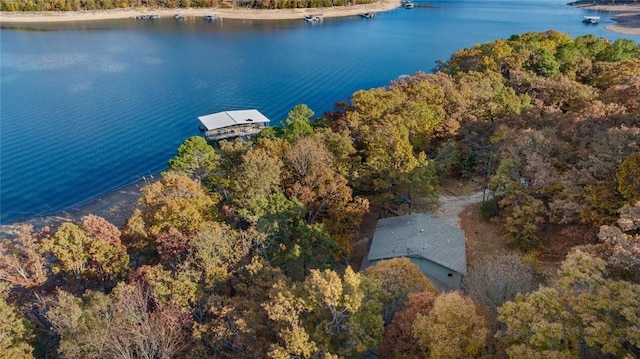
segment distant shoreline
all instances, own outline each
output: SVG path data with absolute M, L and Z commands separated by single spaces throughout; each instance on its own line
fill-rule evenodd
M 612 12 L 617 14 L 613 19 L 617 24 L 606 25 L 605 28 L 611 31 L 623 34 L 632 35 L 640 35 L 640 4 L 622 3 L 623 4 L 609 5 L 599 4 L 595 1 L 579 1 L 577 2 L 568 4 L 578 8 L 589 10 L 605 12 Z
M 170 18 L 176 14 L 181 14 L 187 17 L 200 17 L 213 14 L 220 18 L 252 20 L 275 20 L 300 19 L 309 14 L 322 13 L 324 18 L 354 16 L 368 12 L 380 12 L 389 11 L 401 6 L 400 0 L 380 0 L 374 3 L 350 6 L 317 8 L 277 9 L 258 9 L 236 8 L 227 9 L 217 8 L 179 8 L 173 9 L 161 8 L 157 9 L 149 8 L 135 8 L 87 11 L 55 11 L 33 12 L 0 12 L 0 23 L 33 23 L 86 21 L 120 19 L 124 19 L 142 15 L 157 15 L 163 18 Z

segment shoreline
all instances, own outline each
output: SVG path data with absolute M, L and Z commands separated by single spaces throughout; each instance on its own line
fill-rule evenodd
M 218 17 L 224 19 L 261 20 L 278 20 L 301 19 L 306 15 L 317 13 L 322 13 L 324 18 L 353 16 L 368 12 L 385 12 L 401 7 L 401 0 L 380 0 L 370 4 L 336 7 L 312 8 L 280 9 L 258 9 L 236 8 L 227 9 L 217 8 L 178 8 L 174 9 L 160 8 L 156 9 L 150 8 L 134 8 L 103 10 L 79 11 L 54 11 L 32 12 L 0 12 L 0 23 L 34 23 L 87 21 L 124 19 L 142 15 L 158 15 L 162 18 L 170 18 L 176 14 L 182 14 L 188 17 L 200 17 L 214 14 Z
M 574 3 L 569 5 L 582 9 L 603 12 L 608 12 L 617 14 L 612 18 L 616 23 L 614 24 L 606 25 L 605 29 L 618 33 L 629 35 L 635 35 L 640 36 L 640 4 L 628 4 L 606 5 L 594 5 L 591 3 Z
M 71 222 L 80 223 L 82 217 L 91 214 L 102 217 L 120 229 L 122 229 L 126 221 L 130 216 L 135 208 L 143 187 L 161 178 L 160 174 L 152 176 L 151 180 L 145 179 L 107 193 L 98 198 L 87 203 L 71 209 L 50 215 L 39 216 L 22 220 L 7 224 L 0 225 L 0 239 L 5 238 L 15 238 L 19 233 L 20 228 L 24 225 L 33 225 L 35 232 L 45 227 L 57 227 L 66 222 Z

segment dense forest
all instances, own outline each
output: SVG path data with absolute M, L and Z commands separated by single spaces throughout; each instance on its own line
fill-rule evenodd
M 261 9 L 317 8 L 321 7 L 348 6 L 373 3 L 375 0 L 0 0 L 0 11 L 70 11 L 138 8 L 165 8 L 169 9 L 192 8 L 228 8 L 239 7 Z
M 249 141 L 223 141 L 213 146 L 200 137 L 189 138 L 180 146 L 161 179 L 144 187 L 136 208 L 122 229 L 93 214 L 79 222 L 35 230 L 25 225 L 16 238 L 2 240 L 0 252 L 0 356 L 4 358 L 318 358 L 640 358 L 640 46 L 629 39 L 612 42 L 590 35 L 574 38 L 554 31 L 522 34 L 461 50 L 429 72 L 393 80 L 387 87 L 355 92 L 348 103 L 337 103 L 334 110 L 317 117 L 305 104 L 294 107 L 279 127 L 269 127 Z M 462 291 L 440 293 L 407 258 L 388 260 L 362 271 L 349 265 L 363 217 L 372 211 L 387 217 L 408 206 L 410 211 L 424 211 L 436 205 L 442 181 L 452 179 L 483 182 L 491 198 L 482 206 L 481 217 L 510 239 L 510 253 L 487 257 L 470 265 Z M 539 263 L 550 258 L 558 263 L 552 276 L 541 272 Z

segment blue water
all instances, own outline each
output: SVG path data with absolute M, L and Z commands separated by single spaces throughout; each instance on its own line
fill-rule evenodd
M 601 14 L 601 25 L 583 25 L 580 19 L 589 12 L 567 6 L 562 0 L 429 1 L 433 8 L 396 9 L 372 19 L 351 18 L 327 19 L 321 24 L 310 24 L 300 20 L 274 21 L 249 21 L 221 19 L 214 23 L 205 23 L 195 18 L 181 23 L 169 18 L 151 22 L 126 20 L 64 24 L 3 24 L 0 34 L 0 220 L 3 224 L 25 218 L 54 213 L 75 207 L 162 170 L 185 138 L 198 134 L 197 116 L 225 110 L 256 108 L 278 124 L 296 104 L 306 103 L 319 115 L 358 90 L 382 86 L 401 75 L 431 70 L 439 59 L 445 60 L 458 49 L 524 32 L 554 29 L 575 36 L 591 33 L 611 39 L 624 38 L 640 41 L 640 36 L 621 35 L 603 29 L 613 15 Z

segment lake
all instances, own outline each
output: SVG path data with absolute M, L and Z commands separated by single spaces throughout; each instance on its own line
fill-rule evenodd
M 211 24 L 194 18 L 179 22 L 169 19 L 151 21 L 117 20 L 94 22 L 35 24 L 3 24 L 0 34 L 0 223 L 4 224 L 27 218 L 55 213 L 79 206 L 112 191 L 164 170 L 168 161 L 187 137 L 199 134 L 197 116 L 220 111 L 250 108 L 257 108 L 277 125 L 295 105 L 305 103 L 320 115 L 358 90 L 382 86 L 401 75 L 431 70 L 438 59 L 445 60 L 458 49 L 524 32 L 554 29 L 575 36 L 591 33 L 608 39 L 627 38 L 640 42 L 640 37 L 613 33 L 604 29 L 613 14 L 602 13 L 600 25 L 586 25 L 581 22 L 583 16 L 594 13 L 566 6 L 564 2 L 551 0 L 512 0 L 428 1 L 431 7 L 401 8 L 367 19 L 356 17 L 329 19 L 315 25 L 301 20 L 267 21 L 219 19 Z

